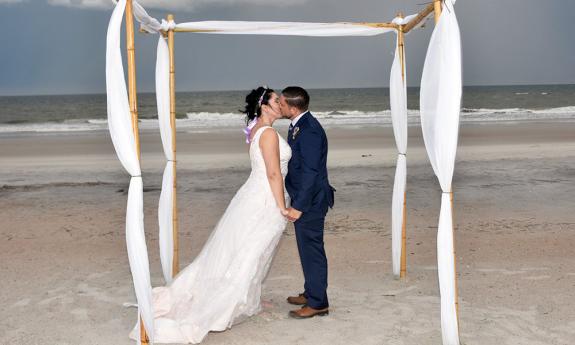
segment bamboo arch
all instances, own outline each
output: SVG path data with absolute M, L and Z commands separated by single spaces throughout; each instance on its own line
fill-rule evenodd
M 176 168 L 177 164 L 176 153 L 176 134 L 175 71 L 174 36 L 176 32 L 209 33 L 215 30 L 179 27 L 173 25 L 159 31 L 163 37 L 167 39 L 169 55 L 169 106 L 172 152 L 172 159 L 167 161 L 173 168 L 172 201 L 172 227 L 173 235 L 172 277 L 176 276 L 179 271 L 178 213 L 177 202 L 177 187 Z M 126 42 L 128 73 L 128 97 L 132 128 L 136 146 L 138 161 L 141 155 L 138 124 L 138 114 L 136 84 L 136 65 L 134 41 L 134 5 L 133 0 L 125 0 Z M 442 12 L 442 0 L 435 0 L 405 23 L 399 24 L 393 22 L 372 22 L 348 23 L 360 26 L 374 28 L 385 28 L 395 30 L 397 34 L 397 46 L 401 67 L 401 77 L 405 86 L 405 64 L 404 35 L 420 25 L 433 13 L 437 25 Z M 404 280 L 407 271 L 406 248 L 406 239 L 407 235 L 406 224 L 407 217 L 406 204 L 406 193 L 404 192 L 401 229 L 401 256 L 399 277 Z M 144 323 L 140 315 L 140 344 L 148 344 L 149 340 Z M 175 17 L 171 14 L 166 17 L 168 23 L 173 23 Z M 455 304 L 458 312 L 457 287 L 455 283 Z M 453 195 L 450 191 L 450 198 L 451 208 L 453 208 Z M 403 13 L 398 13 L 397 18 L 403 18 Z

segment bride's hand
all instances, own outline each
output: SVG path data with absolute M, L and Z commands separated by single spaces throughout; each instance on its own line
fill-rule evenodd
M 283 209 L 281 209 L 281 214 L 285 217 L 287 217 L 288 213 L 289 215 L 289 210 L 285 208 Z

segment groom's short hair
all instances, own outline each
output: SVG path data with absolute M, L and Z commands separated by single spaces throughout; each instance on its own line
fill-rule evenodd
M 282 94 L 285 98 L 286 102 L 289 106 L 295 107 L 302 111 L 308 110 L 310 99 L 309 95 L 306 90 L 301 87 L 297 86 L 289 86 L 282 90 Z

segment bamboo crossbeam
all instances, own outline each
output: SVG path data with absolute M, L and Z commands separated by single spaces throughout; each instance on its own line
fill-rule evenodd
M 176 168 L 177 164 L 176 155 L 176 118 L 175 87 L 175 75 L 174 30 L 170 30 L 167 32 L 169 53 L 169 77 L 170 99 L 170 123 L 172 135 L 173 167 L 173 172 L 174 176 L 173 183 L 172 199 L 173 207 L 172 221 L 173 233 L 173 251 L 172 276 L 175 277 L 179 272 L 179 233 L 177 199 L 177 177 Z M 170 14 L 167 17 L 167 21 L 169 22 L 174 20 L 174 16 Z
M 125 10 L 126 32 L 127 64 L 128 62 L 128 83 L 129 103 L 131 115 L 133 133 L 136 145 L 136 149 L 138 160 L 141 160 L 140 140 L 139 135 L 137 102 L 136 73 L 134 38 L 133 7 L 132 0 L 127 0 Z M 143 321 L 140 315 L 140 344 L 144 345 L 149 344 L 149 341 Z
M 399 25 L 395 24 L 396 23 L 382 22 L 381 23 L 375 22 L 361 22 L 357 23 L 348 23 L 351 24 L 363 26 L 366 26 L 376 28 L 389 28 L 398 29 Z
M 435 11 L 436 21 L 437 21 L 441 12 L 441 0 L 433 0 L 433 3 L 426 6 L 423 10 L 419 12 L 417 16 L 408 23 L 403 26 L 403 32 L 408 33 L 431 13 Z M 374 28 L 392 28 L 397 30 L 400 26 L 391 22 L 339 22 L 339 24 L 348 24 L 371 27 Z M 222 30 L 212 29 L 198 29 L 177 27 L 172 31 L 176 32 L 207 33 L 219 32 Z M 148 33 L 146 30 L 140 29 L 139 33 Z M 168 33 L 164 31 L 159 31 L 165 36 Z
M 202 33 L 217 32 L 222 30 L 218 30 L 212 29 L 211 30 L 205 29 L 198 29 L 184 28 L 180 28 L 176 27 L 174 30 L 174 32 L 185 32 L 198 33 Z
M 432 3 L 427 6 L 421 11 L 419 12 L 417 16 L 406 24 L 404 25 L 403 30 L 404 33 L 408 33 L 410 31 L 433 12 L 434 12 L 434 4 Z

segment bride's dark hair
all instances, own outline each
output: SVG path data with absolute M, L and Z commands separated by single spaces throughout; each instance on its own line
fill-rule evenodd
M 240 111 L 246 115 L 246 122 L 248 125 L 250 121 L 260 116 L 261 116 L 261 111 L 262 105 L 268 105 L 271 94 L 274 93 L 274 90 L 269 88 L 266 86 L 261 86 L 253 90 L 246 96 L 245 101 L 246 102 L 245 109 Z

